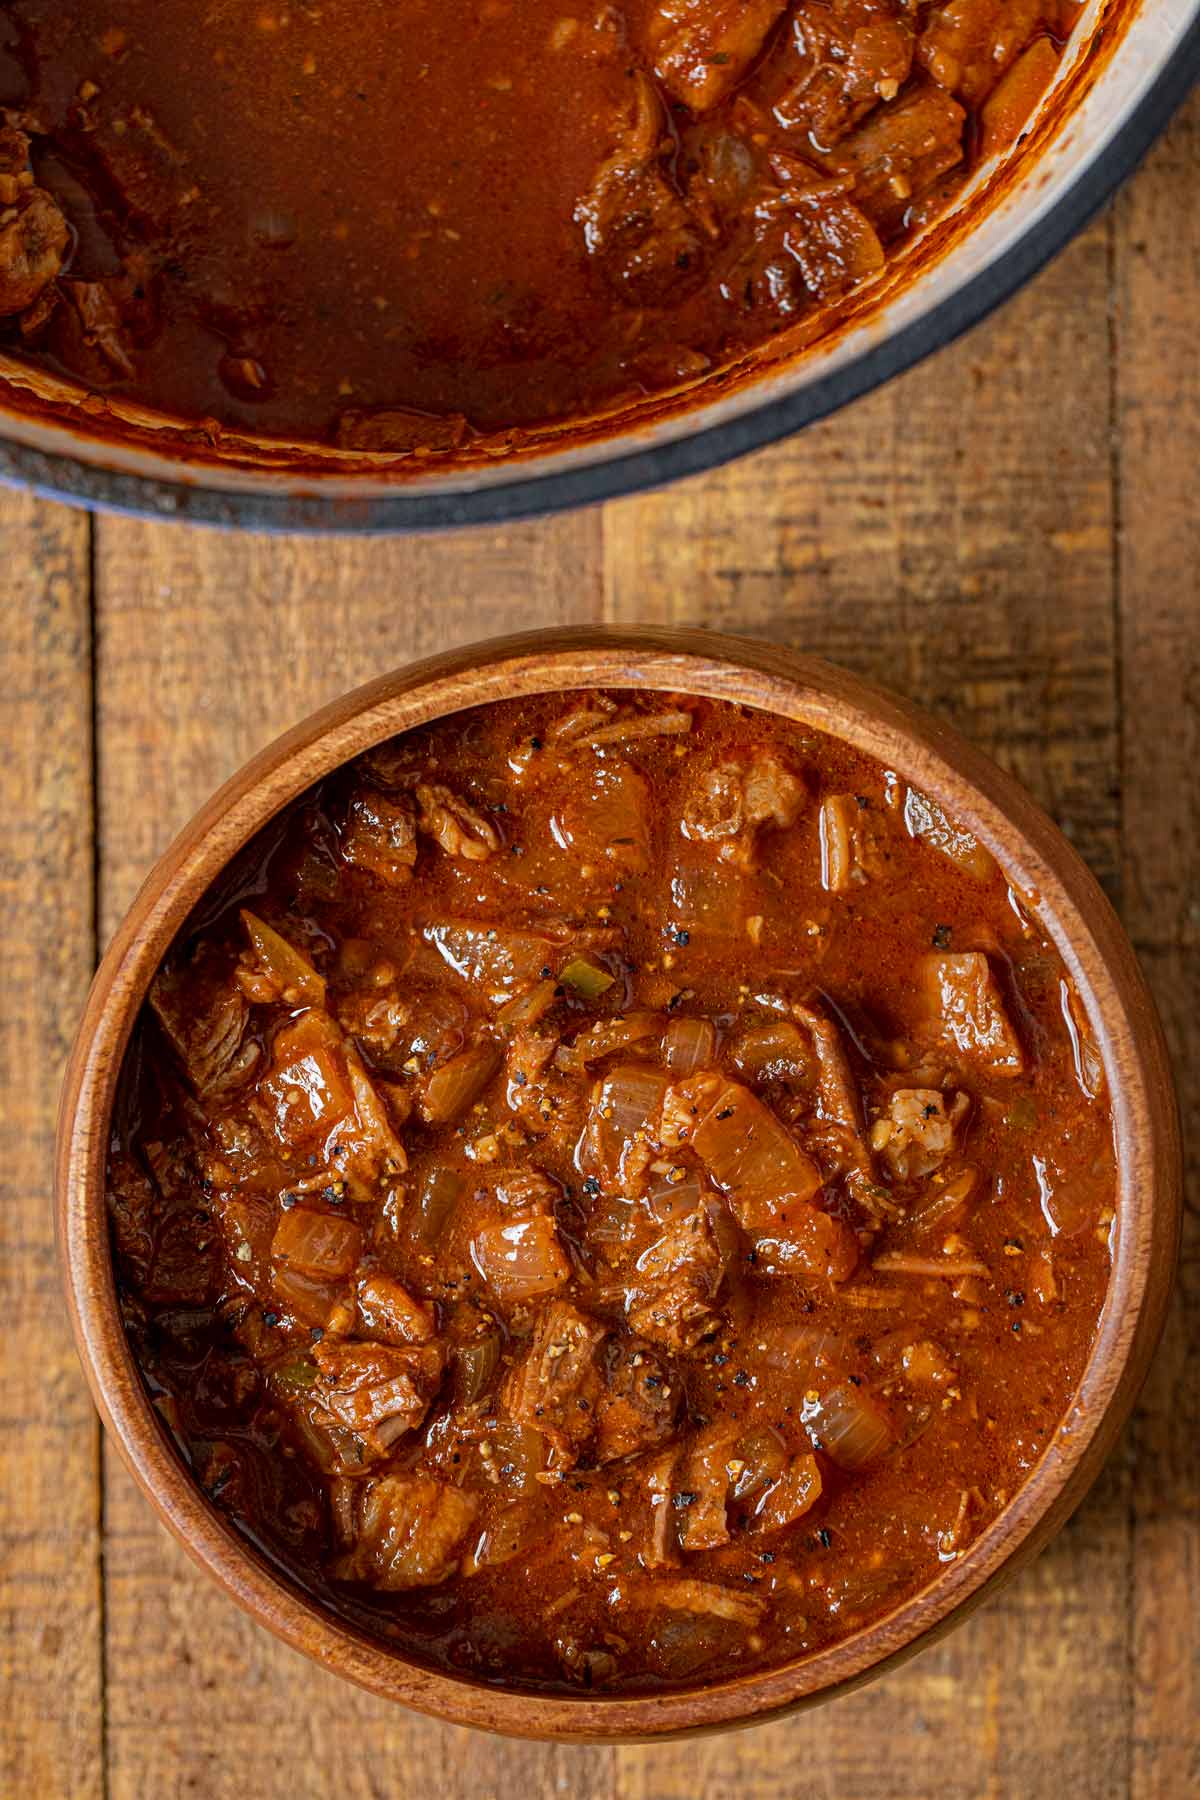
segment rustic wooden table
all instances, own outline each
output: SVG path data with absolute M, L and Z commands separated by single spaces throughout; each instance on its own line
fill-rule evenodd
M 1195 487 L 1200 460 L 1200 95 L 1118 200 L 1023 296 L 957 347 L 802 438 L 671 492 L 521 529 L 421 542 L 270 542 L 83 515 L 13 494 L 0 499 L 0 591 L 8 714 L 0 793 L 0 878 L 7 950 L 0 1041 L 5 1106 L 0 1209 L 0 1796 L 369 1798 L 394 1793 L 640 1800 L 778 1800 L 805 1792 L 850 1800 L 924 1800 L 928 1796 L 1184 1796 L 1200 1794 L 1200 1256 L 1194 1147 L 1200 1130 L 1200 524 Z M 49 1177 L 57 1082 L 94 960 L 151 862 L 204 796 L 250 753 L 302 714 L 370 674 L 443 646 L 534 622 L 680 620 L 788 641 L 886 681 L 944 714 L 1013 769 L 1061 822 L 1120 906 L 1156 992 L 1177 1061 L 1193 1181 L 1179 1297 L 1139 1412 L 1093 1494 L 1041 1561 L 947 1642 L 876 1687 L 804 1718 L 721 1739 L 647 1749 L 567 1749 L 498 1742 L 403 1714 L 325 1675 L 253 1627 L 200 1577 L 158 1526 L 100 1435 L 63 1324 L 51 1243 Z

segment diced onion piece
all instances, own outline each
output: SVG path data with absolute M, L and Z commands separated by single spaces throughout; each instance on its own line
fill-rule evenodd
M 1071 1043 L 1076 1079 L 1086 1098 L 1096 1101 L 1104 1091 L 1105 1079 L 1103 1060 L 1087 1014 L 1073 980 L 1065 976 L 1060 979 L 1060 998 L 1061 1010 Z
M 489 1521 L 481 1535 L 472 1555 L 464 1564 L 463 1573 L 468 1576 L 480 1568 L 492 1567 L 511 1560 L 531 1539 L 538 1509 L 522 1500 L 518 1500 L 507 1506 Z
M 1056 74 L 1059 66 L 1058 54 L 1049 36 L 1040 36 L 1034 40 L 1002 77 L 982 106 L 979 154 L 981 161 L 999 155 L 1017 141 Z
M 679 1168 L 666 1176 L 657 1178 L 645 1196 L 645 1206 L 656 1223 L 665 1225 L 684 1218 L 690 1218 L 700 1207 L 705 1189 L 701 1181 L 694 1171 Z M 672 1174 L 679 1175 L 679 1179 L 672 1179 Z
M 825 1451 L 838 1466 L 852 1472 L 863 1469 L 886 1453 L 894 1441 L 893 1429 L 882 1410 L 861 1390 L 848 1383 L 829 1389 L 815 1402 L 805 1402 L 802 1417 L 816 1447 Z
M 578 1035 L 571 1044 L 559 1046 L 554 1058 L 556 1067 L 568 1073 L 577 1073 L 585 1069 L 593 1062 L 629 1048 L 659 1034 L 663 1024 L 663 1014 L 642 1011 L 599 1019 Z
M 492 1453 L 488 1460 L 509 1492 L 519 1496 L 534 1496 L 540 1491 L 540 1485 L 535 1477 L 545 1469 L 547 1440 L 541 1433 L 515 1421 L 504 1421 L 496 1426 L 489 1438 Z
M 781 1437 L 767 1425 L 753 1430 L 737 1442 L 730 1468 L 733 1484 L 733 1497 L 739 1499 L 757 1492 L 779 1477 L 787 1465 L 788 1456 Z
M 341 1292 L 337 1287 L 317 1280 L 288 1264 L 279 1264 L 273 1269 L 272 1282 L 274 1293 L 282 1309 L 302 1324 L 312 1327 L 327 1328 L 331 1318 L 341 1299 Z
M 828 892 L 837 893 L 845 892 L 850 887 L 856 866 L 852 834 L 852 809 L 856 803 L 850 795 L 834 795 L 822 802 L 819 818 L 822 887 Z
M 761 1620 L 766 1607 L 765 1600 L 754 1594 L 728 1588 L 717 1583 L 690 1579 L 660 1579 L 654 1582 L 649 1594 L 650 1603 L 672 1611 L 711 1615 L 745 1627 L 755 1625 Z
M 500 1337 L 498 1331 L 490 1331 L 483 1336 L 455 1346 L 452 1355 L 455 1401 L 460 1404 L 470 1404 L 480 1399 L 487 1389 L 498 1366 L 500 1354 Z
M 763 1337 L 763 1359 L 768 1367 L 788 1372 L 803 1386 L 816 1384 L 812 1379 L 816 1372 L 838 1367 L 844 1355 L 844 1344 L 839 1335 L 826 1327 L 795 1324 L 786 1324 L 768 1328 Z
M 570 1266 L 560 1244 L 554 1220 L 545 1214 L 517 1221 L 493 1220 L 480 1227 L 471 1244 L 471 1255 L 477 1269 L 501 1304 L 518 1304 L 553 1293 L 570 1279 Z
M 744 878 L 740 868 L 725 862 L 696 861 L 677 865 L 671 880 L 669 924 L 675 929 L 706 932 L 718 937 L 727 938 L 741 934 L 744 909 Z
M 425 927 L 424 936 L 434 946 L 448 966 L 463 979 L 482 990 L 497 1006 L 509 999 L 515 986 L 543 979 L 542 970 L 550 964 L 555 948 L 549 938 L 536 934 L 462 921 L 450 921 Z
M 715 1085 L 707 1110 L 691 1135 L 691 1146 L 707 1167 L 711 1177 L 727 1194 L 743 1228 L 751 1232 L 777 1229 L 782 1211 L 792 1202 L 809 1203 L 822 1184 L 819 1169 L 775 1116 L 743 1085 L 729 1081 Z
M 663 1100 L 670 1080 L 665 1070 L 647 1065 L 625 1064 L 612 1069 L 594 1088 L 589 1114 L 579 1149 L 580 1167 L 608 1182 L 619 1177 L 628 1150 L 638 1139 L 656 1141 L 660 1127 Z
M 261 969 L 279 992 L 279 997 L 289 1005 L 324 1006 L 327 985 L 309 958 L 291 944 L 278 932 L 249 910 L 241 909 L 240 916 Z
M 664 1057 L 668 1067 L 679 1076 L 686 1076 L 714 1062 L 716 1047 L 716 1031 L 709 1019 L 676 1016 L 671 1019 L 664 1038 Z
M 359 1280 L 357 1294 L 361 1316 L 372 1336 L 384 1342 L 402 1344 L 427 1341 L 434 1335 L 435 1323 L 431 1310 L 417 1301 L 399 1281 L 383 1272 L 377 1271 Z
M 966 1214 L 970 1200 L 979 1179 L 978 1169 L 968 1164 L 943 1184 L 931 1186 L 927 1194 L 904 1217 L 903 1224 L 906 1235 L 920 1239 L 936 1228 L 960 1223 Z
M 811 1455 L 793 1457 L 758 1502 L 754 1516 L 754 1529 L 764 1532 L 778 1530 L 789 1526 L 810 1510 L 822 1495 L 822 1481 L 817 1459 Z
M 439 1167 L 426 1171 L 418 1193 L 414 1233 L 421 1243 L 430 1249 L 436 1247 L 446 1230 L 462 1189 L 462 1183 L 459 1175 L 448 1169 Z
M 577 955 L 569 959 L 560 972 L 559 983 L 586 1000 L 596 1000 L 613 986 L 615 978 L 588 957 Z
M 417 1102 L 419 1114 L 428 1123 L 447 1123 L 461 1117 L 480 1096 L 498 1070 L 502 1059 L 499 1047 L 489 1039 L 483 1039 L 458 1054 L 423 1078 L 418 1088 Z
M 609 744 L 666 735 L 679 735 L 690 731 L 693 722 L 691 713 L 684 711 L 666 711 L 658 713 L 635 715 L 587 732 L 574 738 L 574 743 L 579 747 L 600 747 Z
M 739 1073 L 752 1082 L 802 1080 L 810 1068 L 812 1058 L 805 1038 L 797 1024 L 788 1018 L 765 1022 L 746 1031 L 739 1036 L 732 1050 L 732 1060 Z
M 990 854 L 972 834 L 953 824 L 939 804 L 918 790 L 910 788 L 906 791 L 904 807 L 904 823 L 909 835 L 928 844 L 950 860 L 967 875 L 979 881 L 987 881 L 995 871 L 996 865 Z
M 977 1257 L 949 1257 L 923 1256 L 898 1250 L 882 1252 L 874 1261 L 873 1266 L 878 1272 L 931 1278 L 958 1279 L 967 1276 L 987 1277 L 989 1271 L 986 1264 Z
M 588 1219 L 587 1230 L 588 1242 L 593 1245 L 618 1246 L 626 1244 L 631 1240 L 636 1217 L 633 1204 L 628 1198 L 616 1193 L 610 1192 L 597 1197 Z
M 361 1231 L 351 1220 L 307 1207 L 295 1206 L 281 1214 L 272 1241 L 272 1258 L 315 1278 L 334 1279 L 348 1275 L 355 1266 L 361 1251 Z
M 552 978 L 537 982 L 524 992 L 502 1006 L 497 1015 L 497 1022 L 507 1031 L 531 1026 L 539 1022 L 554 1003 L 557 992 L 557 984 Z

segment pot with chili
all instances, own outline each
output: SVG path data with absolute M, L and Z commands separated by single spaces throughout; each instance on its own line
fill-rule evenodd
M 192 1477 L 232 1529 L 367 1644 L 507 1694 L 620 1700 L 775 1679 L 954 1581 L 1035 1473 L 1053 1461 L 1094 1348 L 1120 1236 L 1110 1083 L 1090 1012 L 1037 907 L 929 788 L 807 722 L 695 693 L 610 687 L 522 696 L 454 713 L 375 745 L 300 794 L 244 848 L 189 920 L 154 979 L 116 1090 L 105 1178 L 120 1315 L 142 1384 Z
M 443 462 L 511 454 L 541 429 L 619 415 L 651 396 L 690 393 L 782 334 L 797 349 L 834 324 L 837 307 L 955 200 L 973 171 L 1015 141 L 1051 81 L 1082 8 L 1073 0 L 492 0 L 486 6 L 387 0 L 203 9 L 156 0 L 95 0 L 83 9 L 42 0 L 5 0 L 0 9 L 0 340 L 6 357 L 74 383 L 118 409 L 91 406 L 93 429 L 129 405 L 188 426 L 219 452 L 223 435 L 253 435 Z

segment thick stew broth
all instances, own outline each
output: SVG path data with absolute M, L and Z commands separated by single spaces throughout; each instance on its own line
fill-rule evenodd
M 1101 1060 L 1077 992 L 1035 915 L 985 850 L 926 796 L 840 742 L 748 709 L 684 697 L 581 693 L 480 708 L 385 744 L 309 793 L 261 838 L 197 915 L 157 979 L 127 1062 L 111 1153 L 110 1202 L 118 1283 L 130 1340 L 156 1404 L 203 1488 L 234 1522 L 327 1603 L 430 1663 L 492 1682 L 618 1692 L 760 1668 L 827 1645 L 894 1606 L 970 1550 L 1054 1439 L 1083 1368 L 1105 1292 L 1114 1222 L 1114 1157 Z
M 181 5 L 161 0 L 0 0 L 0 347 L 105 392 L 188 420 L 369 450 L 454 452 L 478 438 L 582 417 L 697 381 L 785 329 L 814 334 L 827 310 L 882 268 L 892 248 L 946 206 L 976 162 L 1013 141 L 1048 83 L 1079 8 L 1068 0 L 518 0 L 340 0 Z

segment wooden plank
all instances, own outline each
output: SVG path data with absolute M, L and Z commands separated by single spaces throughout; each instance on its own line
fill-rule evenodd
M 1014 770 L 1055 813 L 1114 892 L 1118 878 L 1117 733 L 1107 308 L 1110 227 L 1102 222 L 1071 247 L 1032 289 L 963 343 L 807 435 L 699 482 L 610 509 L 606 516 L 606 615 L 695 623 L 785 640 L 887 682 L 952 720 Z M 726 1740 L 617 1753 L 621 1800 L 680 1800 L 737 1793 L 742 1800 L 780 1800 L 798 1790 L 858 1800 L 922 1800 L 930 1794 L 1122 1794 L 1129 1774 L 1127 1625 L 1130 1539 L 1128 1466 L 1118 1457 L 1079 1516 L 1041 1560 L 958 1634 L 879 1686 L 804 1718 Z
M 539 527 L 414 543 L 315 543 L 241 539 L 109 520 L 99 527 L 97 575 L 103 925 L 109 933 L 152 859 L 201 800 L 254 749 L 314 707 L 350 686 L 416 655 L 544 619 L 595 618 L 600 606 L 600 520 L 593 514 Z M 501 1744 L 393 1709 L 329 1677 L 255 1628 L 186 1563 L 117 1466 L 107 1469 L 107 1634 L 110 1680 L 110 1791 L 115 1800 L 194 1793 L 208 1800 L 251 1794 L 258 1800 L 336 1792 L 346 1800 L 365 1800 L 415 1784 L 419 1792 L 584 1796 L 611 1791 L 609 1751 L 572 1758 L 557 1748 Z
M 1200 1157 L 1200 1027 L 1197 952 L 1200 946 L 1200 788 L 1200 528 L 1194 481 L 1200 462 L 1200 372 L 1195 351 L 1195 313 L 1200 284 L 1200 223 L 1194 198 L 1200 161 L 1200 95 L 1178 119 L 1116 209 L 1118 447 L 1121 527 L 1119 549 L 1123 686 L 1123 840 L 1127 921 L 1163 1013 L 1181 1093 L 1189 1197 L 1179 1284 L 1165 1339 L 1134 1425 L 1134 1588 L 1133 1794 L 1140 1800 L 1167 1800 L 1200 1790 L 1200 1412 L 1195 1373 L 1200 1357 Z
M 6 1795 L 97 1797 L 102 1791 L 102 1645 L 100 1604 L 99 1431 L 63 1316 L 54 1253 L 50 1180 L 55 1109 L 62 1066 L 92 970 L 93 932 L 90 639 L 87 519 L 22 495 L 0 494 L 4 579 L 0 586 L 0 637 L 4 651 L 6 730 L 0 769 L 0 904 L 7 936 L 0 1029 L 0 1310 L 4 1323 L 0 1378 L 0 1792 Z

